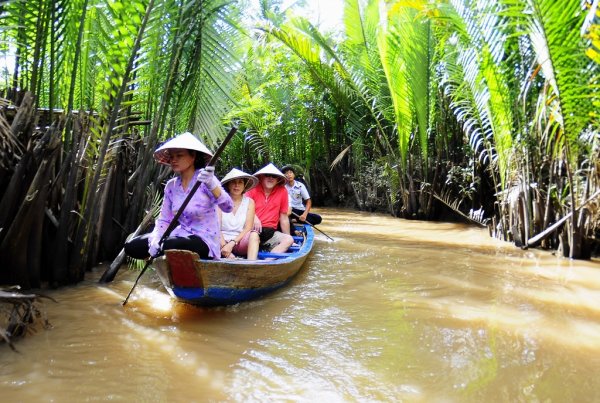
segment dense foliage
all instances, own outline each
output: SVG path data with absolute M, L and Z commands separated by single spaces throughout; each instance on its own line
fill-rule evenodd
M 251 99 L 254 104 L 281 103 L 281 94 L 287 95 L 285 106 L 304 100 L 306 125 L 298 123 L 293 131 L 286 126 L 291 120 L 269 128 L 270 150 L 278 153 L 291 134 L 309 139 L 309 145 L 290 157 L 311 172 L 318 173 L 317 160 L 331 164 L 334 182 L 349 181 L 357 206 L 372 209 L 386 207 L 392 213 L 403 217 L 439 218 L 445 206 L 476 221 L 488 223 L 493 234 L 521 245 L 562 246 L 565 256 L 587 256 L 598 228 L 597 189 L 599 79 L 598 50 L 598 2 L 508 0 L 495 2 L 467 1 L 386 1 L 344 1 L 344 26 L 340 35 L 322 33 L 304 18 L 272 18 L 267 12 L 261 25 L 269 57 L 256 52 L 251 55 L 253 63 L 267 63 L 287 57 L 290 61 L 286 66 L 303 61 L 302 83 L 307 89 L 299 97 L 295 79 L 279 81 L 277 96 L 265 93 Z M 548 232 L 537 238 L 532 237 L 566 216 L 570 216 L 561 232 Z M 258 114 L 252 112 L 244 121 L 254 133 L 263 133 L 262 127 L 253 125 Z M 320 94 L 319 103 L 305 101 L 306 94 Z M 337 195 L 349 196 L 341 187 L 328 186 Z M 342 163 L 347 177 L 334 170 Z M 339 153 L 333 160 L 327 152 L 332 149 Z
M 344 22 L 338 31 L 324 32 L 290 10 L 282 11 L 282 1 L 261 0 L 255 10 L 248 3 L 219 0 L 13 0 L 0 4 L 0 58 L 11 61 L 0 74 L 2 92 L 0 120 L 0 255 L 4 281 L 30 286 L 78 281 L 87 267 L 116 255 L 125 239 L 160 200 L 161 183 L 169 172 L 154 165 L 151 152 L 159 141 L 188 129 L 198 135 L 211 147 L 215 147 L 233 123 L 241 128 L 220 165 L 222 171 L 234 166 L 252 171 L 268 161 L 296 164 L 310 185 L 315 202 L 386 211 L 405 218 L 444 219 L 452 211 L 470 220 L 488 225 L 493 234 L 521 245 L 561 246 L 566 256 L 588 257 L 598 231 L 598 140 L 600 107 L 598 1 L 546 0 L 501 0 L 494 2 L 467 0 L 410 1 L 344 0 Z

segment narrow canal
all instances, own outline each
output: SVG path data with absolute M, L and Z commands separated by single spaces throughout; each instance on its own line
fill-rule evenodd
M 49 292 L 58 303 L 46 302 L 42 305 L 53 328 L 41 330 L 16 344 L 20 354 L 0 345 L 0 395 L 5 402 L 141 401 L 153 402 L 260 401 L 362 402 L 367 401 L 453 402 L 532 401 L 579 402 L 600 400 L 600 319 L 600 261 L 570 261 L 539 250 L 521 251 L 512 245 L 490 239 L 485 230 L 454 224 L 399 220 L 389 216 L 319 208 L 325 222 L 318 227 L 336 240 L 331 242 L 317 232 L 316 248 L 302 271 L 289 286 L 257 301 L 224 308 L 200 309 L 173 302 L 150 270 L 142 279 L 126 307 L 120 306 L 138 274 L 122 268 L 114 282 L 106 286 L 96 284 L 105 267 L 99 267 L 79 286 Z

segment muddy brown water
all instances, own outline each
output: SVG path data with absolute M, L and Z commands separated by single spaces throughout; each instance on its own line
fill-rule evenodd
M 257 301 L 224 308 L 201 309 L 174 302 L 161 287 L 153 271 L 145 274 L 126 307 L 120 306 L 138 274 L 122 267 L 114 282 L 106 286 L 96 284 L 105 267 L 94 269 L 80 285 L 51 292 L 57 303 L 46 302 L 42 305 L 53 328 L 39 331 L 17 343 L 18 354 L 0 345 L 0 397 L 5 402 L 144 401 L 148 402 L 271 401 L 385 402 L 392 401 L 427 402 L 571 402 L 600 401 L 600 265 L 598 261 L 570 261 L 539 250 L 524 251 L 488 237 L 486 231 L 464 225 L 400 220 L 389 216 L 332 209 L 317 209 L 325 218 L 319 228 L 335 239 L 333 243 L 317 232 L 315 249 L 304 268 L 289 286 Z

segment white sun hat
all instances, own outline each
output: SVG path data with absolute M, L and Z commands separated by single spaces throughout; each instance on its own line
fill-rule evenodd
M 230 181 L 236 179 L 244 179 L 246 183 L 245 187 L 245 191 L 247 191 L 254 187 L 258 184 L 258 179 L 254 175 L 248 174 L 234 167 L 221 181 L 221 183 L 225 189 L 227 189 L 226 184 Z
M 280 178 L 278 183 L 283 183 L 287 180 L 285 176 L 276 166 L 271 163 L 269 163 L 269 164 L 262 168 L 258 171 L 254 173 L 254 176 L 265 175 L 274 175 Z
M 189 132 L 185 132 L 167 141 L 158 147 L 154 153 L 154 157 L 156 161 L 162 164 L 169 165 L 171 157 L 170 158 L 169 149 L 186 149 L 198 151 L 212 158 L 213 154 L 196 136 Z

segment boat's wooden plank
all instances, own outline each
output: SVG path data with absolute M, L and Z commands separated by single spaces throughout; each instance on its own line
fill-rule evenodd
M 184 250 L 165 250 L 166 259 L 171 269 L 171 278 L 173 283 L 183 287 L 203 287 L 203 283 L 201 278 L 196 271 L 195 262 L 200 257 L 196 253 Z

